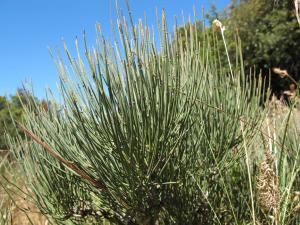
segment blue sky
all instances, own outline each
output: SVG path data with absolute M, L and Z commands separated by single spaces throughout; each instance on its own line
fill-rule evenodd
M 107 38 L 111 37 L 110 21 L 116 22 L 115 4 L 115 0 L 9 0 L 0 0 L 0 95 L 7 95 L 14 94 L 17 88 L 21 86 L 23 82 L 28 81 L 32 82 L 35 95 L 41 98 L 45 96 L 45 88 L 49 87 L 55 92 L 58 79 L 58 74 L 47 49 L 49 47 L 53 49 L 57 48 L 62 49 L 62 37 L 67 42 L 68 46 L 73 46 L 76 36 L 81 37 L 84 29 L 88 38 L 89 45 L 92 46 L 95 41 L 95 26 L 96 22 L 100 22 L 104 34 Z M 193 6 L 196 6 L 198 14 L 201 14 L 202 5 L 208 11 L 212 2 L 220 9 L 224 8 L 229 2 L 228 0 L 129 0 L 135 22 L 146 13 L 149 26 L 156 24 L 156 18 L 155 14 L 156 8 L 160 11 L 165 8 L 167 19 L 172 22 L 174 14 L 181 18 L 182 11 L 185 16 L 193 15 Z M 121 8 L 125 10 L 125 0 L 119 0 Z

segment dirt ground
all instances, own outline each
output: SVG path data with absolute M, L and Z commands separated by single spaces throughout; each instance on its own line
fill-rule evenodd
M 13 165 L 12 166 L 13 162 L 11 162 L 7 165 L 4 160 L 8 161 L 5 153 L 0 156 L 0 225 L 47 225 L 49 224 L 47 220 L 38 210 L 35 206 L 26 199 L 26 197 L 19 192 L 15 194 L 17 190 L 13 185 L 8 183 L 5 178 L 18 185 L 18 187 L 25 187 L 21 179 L 21 175 Z

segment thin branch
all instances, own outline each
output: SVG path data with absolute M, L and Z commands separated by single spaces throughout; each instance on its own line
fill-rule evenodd
M 102 183 L 96 180 L 89 175 L 84 171 L 82 170 L 77 166 L 73 163 L 67 160 L 60 155 L 52 149 L 44 142 L 35 135 L 30 131 L 22 124 L 18 122 L 19 127 L 25 132 L 25 134 L 32 138 L 35 142 L 42 146 L 45 150 L 55 158 L 72 170 L 85 180 L 92 184 L 94 186 L 103 190 L 107 190 L 107 187 Z

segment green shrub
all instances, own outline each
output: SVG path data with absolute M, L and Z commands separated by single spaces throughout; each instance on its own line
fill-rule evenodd
M 60 55 L 55 61 L 60 74 L 61 85 L 60 90 L 64 101 L 61 105 L 51 98 L 51 104 L 45 109 L 36 104 L 24 105 L 24 121 L 20 125 L 27 135 L 26 140 L 8 138 L 24 171 L 29 190 L 34 194 L 29 196 L 43 213 L 55 224 L 171 224 L 257 224 L 261 223 L 294 224 L 298 222 L 289 199 L 298 178 L 297 159 L 290 156 L 298 151 L 298 145 L 294 147 L 292 152 L 282 151 L 272 152 L 278 141 L 284 146 L 296 143 L 286 128 L 276 139 L 271 135 L 267 135 L 272 150 L 269 154 L 259 134 L 266 138 L 266 132 L 261 129 L 266 116 L 266 107 L 260 106 L 265 93 L 263 81 L 247 75 L 240 59 L 230 72 L 218 60 L 218 48 L 213 45 L 215 36 L 205 30 L 200 30 L 194 25 L 184 26 L 185 38 L 174 26 L 174 36 L 170 37 L 163 12 L 162 19 L 158 24 L 160 43 L 155 43 L 148 27 L 143 24 L 134 25 L 130 17 L 130 28 L 121 17 L 118 21 L 120 38 L 113 47 L 104 38 L 98 25 L 96 48 L 90 49 L 84 41 L 84 60 L 82 58 L 76 41 L 77 58 L 73 58 L 65 44 L 70 73 Z M 267 178 L 274 183 L 273 189 L 263 183 Z M 270 197 L 271 204 L 266 204 L 267 193 Z M 268 156 L 257 162 L 258 155 Z M 272 156 L 279 158 L 274 163 Z M 198 41 L 199 33 L 204 36 Z M 271 171 L 267 177 L 265 171 Z

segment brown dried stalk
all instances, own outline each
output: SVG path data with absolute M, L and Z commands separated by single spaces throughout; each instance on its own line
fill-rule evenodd
M 94 186 L 103 190 L 107 190 L 107 187 L 102 183 L 96 180 L 86 173 L 73 163 L 67 160 L 60 155 L 55 151 L 52 149 L 44 142 L 35 135 L 30 131 L 23 125 L 20 123 L 18 123 L 19 127 L 25 132 L 25 134 L 32 138 L 35 142 L 42 146 L 47 152 L 66 166 L 75 172 L 81 177 L 85 180 L 92 184 Z
M 279 207 L 280 194 L 278 184 L 278 178 L 272 166 L 274 159 L 273 155 L 267 150 L 265 154 L 265 160 L 261 163 L 260 168 L 260 173 L 258 177 L 257 186 L 258 195 L 259 201 L 264 210 L 268 211 L 266 212 L 271 212 L 274 217 L 276 218 L 278 213 Z
M 286 71 L 288 70 L 284 70 L 279 68 L 274 68 L 272 69 L 274 73 L 278 75 L 282 78 L 286 77 L 290 79 L 295 85 L 296 83 L 296 87 L 298 84 L 296 80 L 295 82 L 295 79 L 289 75 L 290 74 Z

